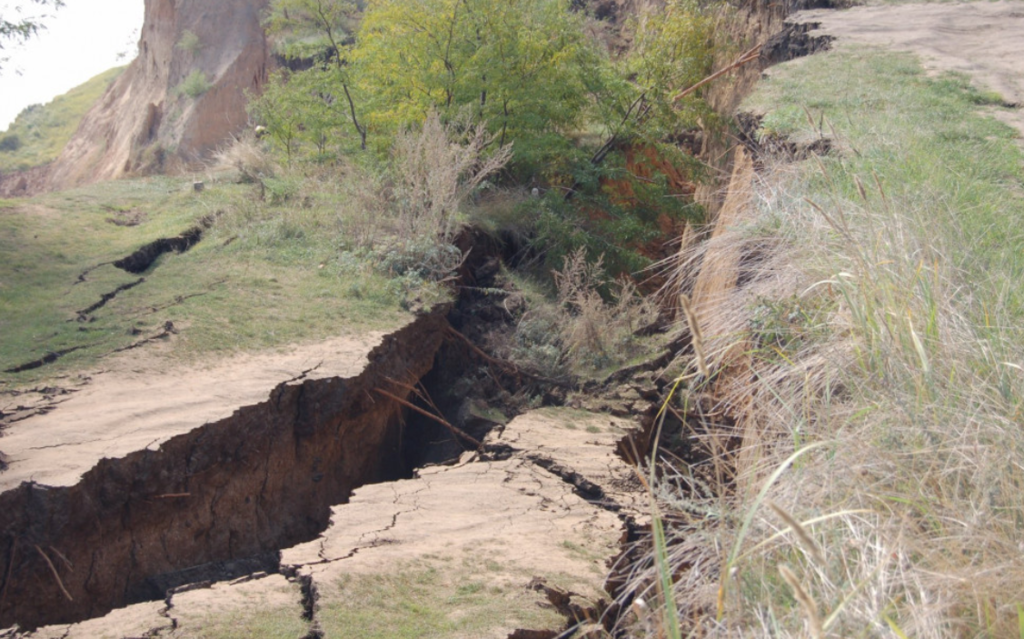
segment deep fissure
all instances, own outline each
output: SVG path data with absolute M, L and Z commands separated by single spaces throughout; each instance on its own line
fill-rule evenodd
M 0 509 L 7 514 L 0 536 L 0 591 L 5 592 L 0 618 L 0 628 L 17 623 L 22 629 L 84 620 L 137 601 L 164 599 L 169 592 L 191 583 L 222 581 L 257 572 L 279 572 L 279 549 L 314 539 L 328 526 L 331 505 L 343 504 L 356 486 L 410 475 L 400 445 L 404 409 L 370 393 L 397 378 L 419 381 L 432 366 L 447 326 L 443 310 L 421 316 L 405 328 L 389 336 L 369 354 L 369 365 L 355 378 L 298 379 L 278 385 L 263 402 L 237 410 L 234 415 L 170 439 L 157 450 L 141 450 L 119 459 L 103 459 L 72 486 L 50 487 L 29 482 L 0 495 Z M 35 546 L 56 549 L 70 560 L 49 569 L 37 553 L 24 551 Z
M 112 262 L 113 266 L 133 274 L 141 274 L 148 270 L 159 257 L 170 252 L 181 253 L 189 250 L 202 239 L 204 233 L 213 223 L 213 217 L 205 216 L 197 225 L 174 237 L 158 239 L 143 246 L 124 258 Z M 84 277 L 87 271 L 80 276 L 80 282 Z

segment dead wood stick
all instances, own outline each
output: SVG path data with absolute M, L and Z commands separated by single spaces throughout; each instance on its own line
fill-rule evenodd
M 2 591 L 0 594 L 0 613 L 2 613 L 5 604 L 8 587 L 12 576 L 14 562 L 15 558 L 16 548 L 18 538 L 15 535 L 12 539 L 11 547 L 8 562 L 8 568 Z
M 38 545 L 34 545 L 36 549 L 43 558 L 50 569 L 57 583 L 65 597 L 70 601 L 74 601 L 72 597 L 65 587 L 55 567 L 50 559 L 42 549 Z
M 743 54 L 735 62 L 716 72 L 677 94 L 672 98 L 672 102 L 676 102 L 695 91 L 699 88 L 711 82 L 725 74 L 759 57 L 760 53 L 761 45 L 757 45 Z
M 465 343 L 478 355 L 490 363 L 494 364 L 517 373 L 519 372 L 518 367 L 513 363 L 495 358 L 489 355 L 477 346 L 466 336 L 449 325 L 447 330 L 455 336 L 459 338 Z
M 426 392 L 421 383 L 416 386 L 411 385 L 411 384 L 399 381 L 389 377 L 384 377 L 387 381 L 408 391 L 414 394 L 429 405 L 434 410 L 439 414 L 441 414 L 441 412 Z
M 442 411 L 437 406 L 422 383 L 419 381 L 415 387 L 409 384 L 387 377 L 385 377 L 386 380 L 415 394 L 420 399 L 426 403 L 438 415 L 443 415 Z
M 73 572 L 73 565 L 71 561 L 63 554 L 57 549 L 50 544 L 49 549 L 59 557 L 64 563 L 66 567 L 69 571 Z
M 537 374 L 525 369 L 520 368 L 511 362 L 494 358 L 479 348 L 467 337 L 449 325 L 448 330 L 449 333 L 458 338 L 469 346 L 471 350 L 486 361 L 494 364 L 517 376 L 522 375 L 538 381 L 546 383 L 563 388 L 571 388 L 571 383 Z
M 460 429 L 451 424 L 442 418 L 427 411 L 405 400 L 382 389 L 376 388 L 374 391 L 440 424 L 457 436 L 469 441 L 481 451 L 484 449 L 483 444 Z

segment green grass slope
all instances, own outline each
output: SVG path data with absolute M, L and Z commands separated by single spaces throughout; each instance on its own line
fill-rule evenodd
M 348 264 L 339 256 L 340 228 L 331 204 L 312 196 L 300 206 L 292 202 L 265 204 L 250 185 L 213 181 L 200 193 L 193 192 L 191 181 L 164 177 L 111 182 L 24 200 L 0 200 L 0 383 L 20 384 L 93 363 L 99 358 L 162 332 L 165 322 L 172 322 L 178 333 L 157 350 L 172 357 L 193 359 L 217 352 L 260 349 L 370 329 L 396 328 L 407 316 L 399 309 L 406 291 L 383 276 Z M 156 239 L 176 237 L 205 218 L 215 220 L 200 242 L 184 253 L 165 253 L 147 271 L 133 275 L 111 264 Z M 67 353 L 48 365 L 18 373 L 1 372 L 56 353 Z M 79 314 L 114 293 L 103 306 Z
M 116 67 L 96 76 L 44 105 L 32 105 L 23 110 L 6 131 L 0 134 L 0 171 L 4 172 L 25 169 L 45 164 L 56 159 L 72 136 L 86 113 L 104 93 L 112 82 L 123 72 L 126 67 Z

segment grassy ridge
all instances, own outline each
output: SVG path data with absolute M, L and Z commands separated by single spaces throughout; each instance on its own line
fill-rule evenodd
M 21 170 L 45 164 L 56 159 L 72 136 L 86 113 L 102 96 L 113 81 L 123 72 L 126 67 L 116 67 L 96 76 L 44 105 L 32 105 L 23 110 L 6 131 L 0 134 L 0 171 Z
M 717 455 L 702 468 L 680 468 L 672 481 L 688 490 L 665 490 L 661 509 L 690 524 L 674 526 L 668 555 L 678 566 L 675 596 L 684 614 L 710 636 L 1019 636 L 1024 580 L 1018 541 L 1024 526 L 1024 471 L 1018 461 L 1024 448 L 1024 337 L 1019 328 L 1024 297 L 1019 220 L 1024 211 L 1024 163 L 1017 132 L 978 112 L 999 100 L 972 87 L 961 75 L 927 78 L 913 56 L 847 47 L 776 67 L 746 106 L 765 114 L 759 133 L 766 150 L 782 137 L 803 144 L 825 136 L 833 141 L 829 155 L 800 161 L 768 152 L 755 191 L 756 210 L 747 224 L 727 234 L 753 264 L 741 289 L 730 295 L 717 320 L 730 347 L 743 343 L 751 374 L 725 384 L 723 403 L 742 416 L 733 430 L 708 422 L 721 441 L 704 440 Z M 683 408 L 702 390 L 703 386 L 680 393 Z
M 23 382 L 94 362 L 98 357 L 157 333 L 168 320 L 179 329 L 170 353 L 187 358 L 218 351 L 256 349 L 376 327 L 385 328 L 399 324 L 404 290 L 368 269 L 354 268 L 339 258 L 340 226 L 328 195 L 302 203 L 265 204 L 254 194 L 252 185 L 211 182 L 203 193 L 193 193 L 190 182 L 176 177 L 112 182 L 25 200 L 0 200 L 0 370 L 11 368 L 58 351 L 79 348 L 50 366 L 17 374 L 0 373 L 0 381 Z M 109 264 L 157 238 L 173 237 L 196 225 L 205 215 L 217 218 L 202 240 L 185 254 L 164 254 L 147 272 L 135 276 Z M 80 322 L 76 313 L 99 301 L 101 296 L 142 277 L 146 281 L 119 294 Z

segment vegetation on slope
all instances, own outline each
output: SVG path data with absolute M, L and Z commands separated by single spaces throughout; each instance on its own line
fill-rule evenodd
M 486 153 L 513 153 L 503 172 L 488 181 L 492 189 L 536 188 L 541 201 L 519 208 L 517 225 L 551 269 L 576 247 L 587 246 L 593 259 L 602 254 L 612 273 L 636 271 L 650 263 L 649 247 L 676 225 L 701 217 L 689 196 L 699 175 L 698 165 L 665 138 L 692 125 L 707 111 L 696 95 L 674 103 L 672 93 L 702 79 L 710 62 L 708 38 L 713 20 L 693 2 L 677 0 L 634 24 L 638 46 L 630 53 L 613 56 L 588 35 L 588 17 L 562 0 L 519 0 L 496 7 L 492 2 L 439 0 L 411 3 L 382 0 L 367 3 L 364 14 L 344 0 L 278 0 L 267 24 L 293 45 L 285 48 L 305 70 L 280 73 L 251 107 L 251 114 L 265 129 L 268 142 L 286 165 L 346 163 L 365 173 L 364 181 L 381 180 L 387 189 L 395 139 L 403 130 L 420 127 L 432 112 L 444 122 L 484 128 L 490 135 Z M 311 51 L 311 43 L 328 45 Z
M 0 335 L 0 371 L 15 368 L 54 353 L 68 353 L 45 367 L 0 375 L 1 381 L 21 383 L 89 364 L 97 358 L 164 332 L 169 321 L 177 332 L 167 355 L 194 358 L 210 352 L 265 348 L 354 331 L 391 328 L 404 317 L 401 307 L 411 296 L 422 293 L 429 302 L 430 292 L 410 292 L 408 280 L 396 280 L 354 264 L 338 251 L 342 228 L 335 211 L 341 194 L 312 177 L 305 181 L 275 187 L 264 202 L 248 185 L 214 181 L 200 194 L 181 178 L 154 178 L 106 183 L 25 200 L 0 200 Z M 173 238 L 191 228 L 213 223 L 200 242 L 183 254 L 167 253 L 138 275 L 115 267 L 113 262 L 160 238 Z M 119 292 L 94 311 L 79 313 L 121 288 Z
M 747 105 L 765 114 L 758 131 L 765 166 L 755 190 L 756 215 L 721 239 L 749 255 L 748 277 L 708 324 L 718 328 L 696 345 L 708 362 L 728 351 L 750 373 L 731 379 L 725 370 L 688 378 L 676 399 L 684 411 L 714 387 L 724 403 L 696 426 L 706 462 L 676 467 L 656 490 L 672 522 L 666 555 L 676 576 L 675 599 L 692 632 L 711 636 L 1017 636 L 1023 620 L 1024 569 L 1020 552 L 1024 435 L 1022 428 L 1024 340 L 1020 337 L 1022 242 L 1015 222 L 1024 211 L 1024 160 L 1013 130 L 977 112 L 992 99 L 955 74 L 929 80 L 911 56 L 844 48 L 776 68 Z M 834 151 L 799 161 L 789 155 L 787 140 L 805 144 L 830 138 Z M 735 424 L 714 421 L 722 408 L 738 417 Z
M 22 170 L 45 164 L 57 158 L 76 130 L 85 114 L 102 96 L 112 82 L 123 72 L 125 67 L 119 67 L 106 71 L 44 105 L 32 105 L 24 109 L 6 131 L 0 134 L 0 172 Z

